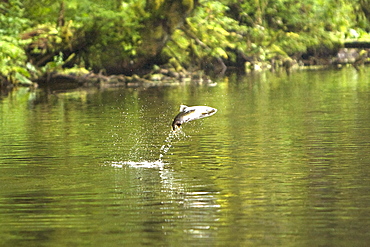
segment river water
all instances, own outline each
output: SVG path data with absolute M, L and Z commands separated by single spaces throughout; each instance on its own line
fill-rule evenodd
M 290 75 L 268 72 L 222 78 L 211 84 L 182 84 L 175 86 L 145 88 L 95 88 L 71 90 L 40 89 L 32 90 L 21 88 L 0 97 L 0 246 L 256 246 L 368 246 L 370 240 L 370 68 L 359 72 L 350 68 L 339 70 L 296 71 Z M 219 111 L 211 117 L 184 124 L 180 132 L 173 134 L 170 125 L 181 104 L 213 106 Z

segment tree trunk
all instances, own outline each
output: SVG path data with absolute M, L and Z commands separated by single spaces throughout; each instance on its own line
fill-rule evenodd
M 187 17 L 194 9 L 198 2 L 198 0 L 166 0 L 162 2 L 158 0 L 147 1 L 146 12 L 151 13 L 151 17 L 146 20 L 143 24 L 144 27 L 141 31 L 142 42 L 138 50 L 138 55 L 136 59 L 129 61 L 124 61 L 122 65 L 123 72 L 134 73 L 146 66 L 156 63 L 159 55 L 174 31 L 178 28 L 182 26 Z

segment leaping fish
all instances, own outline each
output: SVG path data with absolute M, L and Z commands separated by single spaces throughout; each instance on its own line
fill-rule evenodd
M 207 117 L 214 115 L 217 111 L 217 109 L 211 107 L 205 106 L 193 106 L 189 107 L 185 105 L 181 105 L 180 108 L 180 112 L 174 119 L 172 123 L 172 127 L 173 131 L 180 128 L 182 124 L 190 121 Z

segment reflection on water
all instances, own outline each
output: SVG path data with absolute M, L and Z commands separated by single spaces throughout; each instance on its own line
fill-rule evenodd
M 240 77 L 234 75 L 218 81 L 217 86 L 197 85 L 180 85 L 172 87 L 139 89 L 90 89 L 50 93 L 46 90 L 31 91 L 22 88 L 0 98 L 0 180 L 0 246 L 139 246 L 144 245 L 177 246 L 366 246 L 370 241 L 368 232 L 370 208 L 369 178 L 370 142 L 370 89 L 368 79 L 370 70 L 357 71 L 349 69 L 332 71 L 305 71 L 292 73 L 289 77 L 284 74 L 261 73 Z M 173 132 L 170 126 L 180 104 L 199 105 L 213 105 L 219 112 L 213 117 L 191 122 L 182 128 L 182 132 Z

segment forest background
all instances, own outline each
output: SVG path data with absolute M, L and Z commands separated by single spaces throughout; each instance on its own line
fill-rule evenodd
M 81 75 L 89 73 L 120 74 L 130 76 L 135 74 L 144 75 L 163 67 L 169 68 L 169 73 L 177 74 L 183 71 L 203 70 L 216 72 L 223 71 L 228 67 L 238 67 L 244 70 L 251 65 L 284 66 L 285 62 L 315 59 L 335 55 L 346 39 L 369 39 L 370 24 L 370 0 L 217 0 L 71 0 L 67 1 L 43 0 L 0 0 L 0 86 L 12 84 L 32 84 L 34 80 L 44 79 L 54 73 Z

